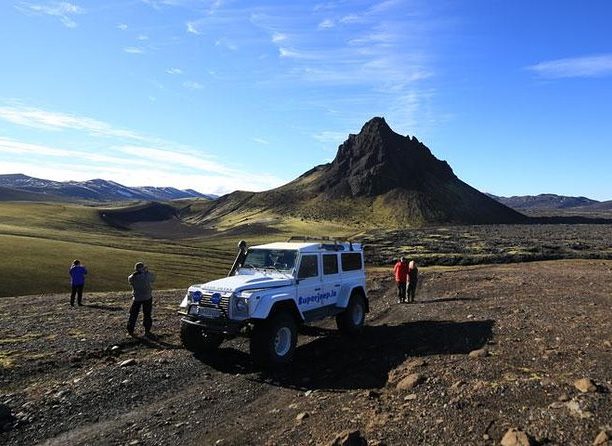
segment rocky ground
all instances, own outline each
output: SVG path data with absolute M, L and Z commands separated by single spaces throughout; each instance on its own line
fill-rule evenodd
M 70 308 L 67 296 L 51 295 L 0 298 L 0 429 L 0 444 L 27 445 L 117 444 L 124 445 L 206 444 L 235 445 L 365 444 L 358 437 L 378 445 L 544 444 L 573 445 L 604 444 L 612 433 L 612 338 L 612 260 L 578 260 L 424 270 L 416 304 L 396 304 L 388 270 L 369 270 L 368 290 L 371 304 L 367 330 L 357 339 L 343 338 L 328 323 L 303 330 L 292 368 L 272 374 L 257 370 L 250 361 L 246 339 L 229 340 L 213 357 L 194 356 L 179 345 L 176 308 L 183 291 L 158 292 L 155 319 L 156 340 L 125 337 L 124 326 L 129 299 L 127 293 L 87 294 L 85 307 Z

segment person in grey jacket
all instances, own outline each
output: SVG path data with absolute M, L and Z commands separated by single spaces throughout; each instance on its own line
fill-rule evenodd
M 145 336 L 151 336 L 152 320 L 152 285 L 155 279 L 154 273 L 149 271 L 143 262 L 137 262 L 134 267 L 135 271 L 128 277 L 128 281 L 133 290 L 133 299 L 128 319 L 127 328 L 129 335 L 133 336 L 136 323 L 140 310 L 141 305 L 143 310 L 143 323 L 145 330 Z

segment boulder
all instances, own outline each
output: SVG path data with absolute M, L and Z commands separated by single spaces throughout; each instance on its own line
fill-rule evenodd
M 608 444 L 609 437 L 607 432 L 603 430 L 599 432 L 599 433 L 594 440 L 593 443 L 594 446 L 600 446 Z
M 424 381 L 424 376 L 420 374 L 416 373 L 412 373 L 399 381 L 395 387 L 399 390 L 407 390 L 411 389 L 420 384 Z
M 516 429 L 509 429 L 502 438 L 500 442 L 501 446 L 531 446 L 535 444 L 528 435 L 524 432 L 520 430 Z
M 474 350 L 470 352 L 468 356 L 471 358 L 480 358 L 488 356 L 489 354 L 488 350 L 486 348 L 482 348 L 480 349 Z
M 119 367 L 126 367 L 131 366 L 136 364 L 136 360 L 132 358 L 121 362 L 119 365 Z
M 359 430 L 354 430 L 352 431 L 346 431 L 341 433 L 337 435 L 333 441 L 329 443 L 329 446 L 367 446 L 367 441 L 361 434 Z
M 593 392 L 597 392 L 597 387 L 593 381 L 589 378 L 583 378 L 576 380 L 574 383 L 574 387 L 583 393 Z

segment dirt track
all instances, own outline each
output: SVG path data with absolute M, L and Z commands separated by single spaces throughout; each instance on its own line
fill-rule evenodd
M 230 341 L 212 358 L 196 357 L 180 347 L 177 334 L 178 318 L 174 312 L 183 291 L 158 292 L 155 319 L 156 340 L 126 338 L 124 326 L 129 299 L 127 292 L 86 295 L 87 307 L 70 309 L 66 296 L 54 295 L 0 299 L 0 403 L 8 406 L 16 417 L 0 437 L 0 444 L 29 445 L 35 443 L 60 445 L 73 444 L 327 444 L 346 429 L 358 429 L 370 444 L 497 444 L 509 427 L 520 428 L 541 444 L 591 444 L 601 430 L 612 430 L 612 357 L 611 353 L 612 261 L 554 261 L 425 271 L 417 304 L 395 304 L 394 287 L 385 273 L 371 270 L 368 284 L 371 309 L 365 334 L 355 341 L 339 336 L 330 323 L 303 330 L 292 369 L 273 375 L 258 372 L 250 362 L 245 338 Z M 583 394 L 572 384 L 585 376 L 595 382 L 597 388 Z M 398 389 L 396 384 L 412 374 L 417 383 L 413 388 Z M 134 365 L 120 367 L 120 363 L 134 358 Z M 483 348 L 478 358 L 467 354 Z

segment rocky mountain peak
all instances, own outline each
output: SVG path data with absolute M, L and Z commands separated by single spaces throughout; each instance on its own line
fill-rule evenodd
M 447 163 L 434 157 L 428 148 L 413 137 L 403 136 L 393 131 L 382 117 L 375 117 L 365 123 L 359 134 L 351 134 L 339 148 L 336 158 L 331 164 L 320 190 L 334 196 L 376 196 L 395 189 L 418 190 L 423 191 L 431 184 L 437 181 L 446 181 L 455 177 Z

